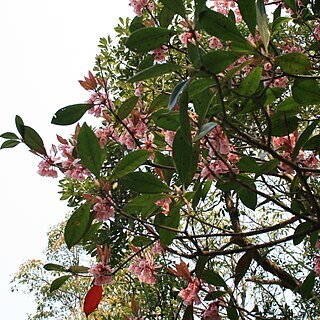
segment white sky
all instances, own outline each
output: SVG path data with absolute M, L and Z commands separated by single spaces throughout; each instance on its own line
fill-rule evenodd
M 88 93 L 80 87 L 77 80 L 82 79 L 93 66 L 99 38 L 113 33 L 113 28 L 116 24 L 119 16 L 133 16 L 132 8 L 128 6 L 129 0 L 120 0 L 116 1 L 102 0 L 0 0 L 0 95 L 0 134 L 9 131 L 16 132 L 14 118 L 16 114 L 20 115 L 26 124 L 38 131 L 49 149 L 52 143 L 56 143 L 55 134 L 58 133 L 64 136 L 71 132 L 72 128 L 55 126 L 50 124 L 52 116 L 59 108 L 71 104 L 83 102 L 89 98 Z M 57 180 L 41 177 L 36 172 L 39 159 L 27 151 L 26 147 L 21 145 L 13 149 L 0 150 L 1 227 L 0 232 L 0 292 L 1 318 L 5 319 L 22 320 L 27 319 L 26 314 L 36 309 L 31 296 L 10 292 L 9 283 L 20 264 L 31 258 L 43 258 L 43 250 L 46 245 L 46 233 L 50 227 L 63 219 L 68 209 L 65 203 L 59 201 Z

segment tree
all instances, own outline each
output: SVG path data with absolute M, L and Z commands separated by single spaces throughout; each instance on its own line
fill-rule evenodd
M 97 309 L 102 293 L 112 283 L 112 278 L 127 268 L 130 275 L 131 314 L 117 315 L 126 319 L 194 319 L 314 319 L 319 313 L 319 289 L 320 259 L 317 255 L 320 210 L 319 191 L 319 152 L 320 148 L 319 119 L 320 88 L 318 83 L 320 33 L 318 1 L 279 1 L 270 3 L 259 0 L 217 1 L 163 0 L 157 1 L 131 0 L 130 4 L 137 15 L 133 20 L 121 19 L 116 29 L 118 36 L 116 45 L 109 38 L 100 40 L 100 51 L 94 69 L 79 84 L 92 95 L 86 103 L 68 106 L 57 111 L 52 120 L 54 125 L 70 125 L 78 122 L 87 111 L 102 121 L 97 128 L 85 123 L 76 125 L 74 133 L 69 140 L 58 135 L 59 146 L 48 153 L 39 134 L 16 116 L 18 134 L 5 132 L 2 148 L 13 147 L 22 142 L 43 160 L 39 163 L 39 174 L 57 178 L 59 170 L 64 176 L 60 184 L 62 196 L 74 210 L 64 229 L 65 242 L 69 250 L 78 244 L 98 261 L 88 270 L 95 280 L 85 299 L 84 310 L 87 316 Z M 265 14 L 273 9 L 273 15 Z

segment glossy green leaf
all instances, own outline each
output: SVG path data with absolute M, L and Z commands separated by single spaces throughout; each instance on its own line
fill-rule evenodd
M 130 50 L 140 53 L 145 53 L 160 47 L 168 41 L 174 34 L 174 32 L 165 28 L 159 27 L 149 27 L 147 28 L 141 28 L 137 30 L 132 33 L 127 40 L 126 45 Z
M 177 205 L 170 208 L 170 214 L 166 215 L 162 213 L 157 214 L 156 218 L 155 218 L 154 222 L 156 226 L 156 229 L 159 234 L 161 244 L 164 246 L 168 246 L 171 244 L 175 237 L 177 233 L 176 231 L 169 230 L 165 228 L 163 228 L 160 226 L 167 227 L 176 229 L 179 227 L 180 221 L 180 207 L 181 206 Z
M 209 9 L 204 11 L 200 12 L 199 17 L 200 23 L 203 29 L 211 35 L 217 37 L 222 40 L 229 41 L 235 41 L 247 43 L 247 40 L 243 37 L 233 21 L 228 18 L 222 14 L 218 12 Z
M 81 241 L 91 223 L 90 214 L 91 203 L 85 203 L 75 210 L 67 222 L 64 232 L 64 236 L 66 244 L 69 249 Z
M 201 126 L 197 132 L 193 140 L 193 142 L 196 142 L 200 140 L 207 134 L 210 132 L 216 127 L 217 123 L 213 122 L 208 122 Z
M 295 230 L 294 235 L 293 241 L 294 245 L 297 245 L 301 243 L 305 237 L 307 235 L 299 236 L 299 233 L 301 233 L 309 229 L 311 226 L 310 222 L 303 222 L 297 226 Z
M 179 15 L 183 18 L 185 18 L 186 14 L 186 12 L 183 0 L 160 0 L 160 1 L 166 8 Z
M 110 177 L 110 180 L 113 180 L 118 179 L 126 175 L 131 172 L 132 172 L 145 162 L 149 158 L 151 153 L 149 151 L 141 149 L 142 150 L 138 150 L 130 152 L 123 158 L 117 163 Z
M 255 35 L 256 31 L 256 25 L 257 21 L 256 16 L 256 11 L 255 0 L 238 0 L 238 4 L 241 15 L 243 19 L 247 25 L 252 35 Z
M 253 184 L 250 184 L 251 189 L 244 187 L 240 187 L 236 190 L 239 197 L 242 203 L 247 207 L 253 210 L 255 210 L 255 209 L 257 205 L 257 194 L 254 190 L 256 189 L 254 182 Z
M 202 272 L 201 279 L 210 284 L 216 286 L 221 287 L 225 287 L 223 288 L 228 289 L 228 287 L 226 283 L 222 277 L 216 272 L 215 271 L 207 269 Z
M 20 143 L 20 141 L 14 140 L 8 140 L 4 142 L 3 142 L 0 148 L 1 149 L 9 148 L 13 148 L 14 147 Z
M 284 114 L 278 113 L 271 117 L 271 134 L 274 136 L 284 136 L 289 134 L 295 131 L 298 127 L 298 125 L 299 121 L 297 117 L 291 117 L 287 118 L 285 112 Z
M 38 153 L 43 155 L 47 155 L 47 153 L 42 139 L 38 133 L 32 128 L 28 126 L 24 126 L 24 135 L 23 140 L 24 138 L 24 143 L 32 150 L 37 152 Z
M 167 110 L 160 110 L 155 113 L 154 113 L 152 117 L 157 126 L 166 130 L 175 131 L 177 130 L 180 125 L 180 119 L 179 112 L 173 112 L 175 111 L 167 112 L 165 111 Z
M 43 268 L 48 271 L 66 271 L 66 270 L 63 266 L 56 264 L 52 263 L 48 263 L 44 265 Z
M 62 108 L 57 111 L 53 117 L 51 122 L 52 124 L 61 125 L 70 125 L 75 123 L 82 118 L 82 116 L 94 105 L 90 104 L 77 104 L 73 105 L 70 105 Z
M 137 247 L 142 247 L 152 243 L 152 240 L 149 238 L 145 236 L 135 236 L 131 242 L 132 244 L 133 245 Z
M 311 271 L 304 281 L 299 289 L 299 291 L 302 297 L 306 299 L 310 298 L 313 288 L 315 284 L 316 273 L 313 271 Z
M 24 136 L 24 123 L 21 117 L 17 115 L 15 117 L 15 121 L 16 127 L 19 133 L 20 133 L 23 139 Z
M 281 67 L 282 71 L 289 74 L 308 74 L 311 69 L 311 63 L 308 57 L 304 54 L 300 52 L 293 52 L 286 54 L 276 57 L 275 62 L 277 64 Z
M 318 121 L 313 121 L 302 133 L 299 137 L 292 153 L 292 161 L 296 161 L 295 160 L 298 155 L 301 148 L 303 148 L 303 147 L 310 137 L 317 126 L 318 125 Z
M 138 103 L 139 97 L 135 96 L 132 96 L 123 102 L 119 108 L 117 113 L 118 117 L 122 120 L 126 118 L 130 113 L 132 110 L 136 105 Z
M 235 269 L 235 286 L 237 286 L 248 270 L 251 264 L 253 258 L 251 250 L 247 252 L 245 252 L 238 261 L 238 262 Z
M 78 135 L 77 139 L 77 143 L 79 156 L 83 165 L 87 168 L 98 178 L 100 177 L 100 171 L 105 158 L 105 152 L 100 146 L 98 139 L 95 134 L 89 126 L 85 122 L 81 128 Z
M 169 192 L 170 188 L 154 175 L 149 172 L 133 172 L 128 174 L 120 179 L 123 184 L 130 189 L 137 192 L 149 194 L 152 194 L 164 192 Z
M 62 276 L 54 280 L 51 284 L 50 289 L 50 293 L 60 288 L 71 276 L 72 275 L 64 275 L 66 276 Z
M 254 94 L 257 90 L 259 86 L 261 78 L 262 72 L 262 67 L 258 66 L 259 67 L 256 67 L 244 78 L 240 84 L 239 89 L 239 94 L 246 96 L 250 96 Z
M 170 94 L 169 105 L 169 109 L 170 111 L 173 110 L 177 103 L 178 103 L 180 96 L 187 86 L 189 82 L 189 79 L 185 80 L 184 80 L 177 85 L 176 86 L 172 91 L 171 96 Z
M 243 156 L 239 161 L 237 164 L 237 168 L 238 167 L 240 171 L 245 172 L 260 174 L 260 168 L 255 160 L 251 157 L 247 156 Z
M 179 128 L 176 133 L 173 143 L 173 158 L 181 183 L 184 184 L 186 183 L 191 166 L 192 156 L 192 144 L 186 141 L 183 137 L 181 129 Z
M 206 71 L 208 71 L 212 73 L 219 73 L 223 71 L 235 61 L 241 57 L 242 53 L 231 51 L 222 51 L 218 50 L 220 51 L 211 51 L 206 54 L 202 57 L 202 59 L 197 62 L 196 61 L 195 67 L 199 67 L 200 68 L 202 63 Z
M 150 106 L 149 111 L 152 112 L 162 107 L 164 107 L 168 106 L 169 102 L 170 95 L 166 94 L 163 93 L 155 97 Z
M 268 19 L 265 8 L 264 0 L 257 0 L 256 5 L 257 20 L 258 30 L 261 36 L 262 40 L 266 53 L 268 53 L 268 49 L 270 38 L 270 33 L 268 23 Z
M 129 77 L 129 82 L 136 82 L 158 77 L 168 73 L 172 73 L 173 72 L 181 69 L 181 66 L 171 63 L 163 63 L 161 64 L 157 64 L 145 69 L 140 71 L 130 78 Z
M 18 140 L 20 138 L 14 133 L 10 132 L 6 132 L 2 134 L 1 133 L 0 137 L 6 139 Z
M 175 14 L 174 12 L 170 10 L 167 7 L 163 7 L 159 14 L 158 19 L 161 27 L 166 28 L 170 25 L 172 21 Z
M 318 81 L 314 79 L 296 79 L 292 87 L 292 92 L 294 100 L 298 103 L 305 105 L 316 104 L 320 103 L 320 88 L 318 84 Z

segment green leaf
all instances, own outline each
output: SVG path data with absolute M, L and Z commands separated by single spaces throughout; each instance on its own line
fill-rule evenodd
M 175 32 L 161 27 L 149 27 L 147 28 L 141 28 L 135 31 L 131 34 L 127 40 L 126 45 L 129 49 L 138 53 L 146 53 L 152 50 L 161 47 L 165 43 L 173 36 Z
M 202 63 L 205 70 L 206 70 L 213 73 L 219 73 L 223 71 L 235 61 L 241 57 L 242 53 L 231 51 L 222 51 L 218 50 L 220 51 L 211 51 L 203 56 L 201 60 L 200 60 L 195 63 L 195 67 L 199 67 L 200 68 Z
M 130 78 L 129 77 L 129 82 L 136 82 L 146 80 L 152 78 L 158 77 L 168 73 L 172 73 L 173 72 L 181 69 L 181 66 L 171 63 L 160 63 L 162 64 L 157 64 L 140 71 Z
M 150 67 L 154 64 L 154 55 L 152 54 L 150 54 L 146 56 L 139 64 L 138 70 L 140 71 Z
M 3 143 L 0 148 L 0 149 L 11 148 L 12 148 L 19 144 L 20 142 L 16 140 L 8 140 L 4 142 Z
M 164 107 L 168 106 L 169 102 L 170 95 L 166 94 L 163 93 L 155 97 L 150 106 L 149 111 L 152 112 L 162 107 Z
M 160 0 L 160 1 L 166 8 L 179 15 L 183 18 L 185 18 L 186 14 L 186 13 L 183 1 L 181 0 Z
M 192 157 L 192 144 L 188 142 L 183 138 L 181 128 L 179 128 L 176 133 L 174 138 L 173 145 L 173 158 L 180 180 L 183 185 L 186 183 L 191 165 Z
M 90 104 L 73 104 L 75 105 L 70 105 L 62 108 L 57 111 L 53 117 L 51 122 L 52 124 L 61 125 L 70 125 L 75 123 L 82 118 L 82 116 L 94 105 Z
M 19 138 L 15 133 L 9 132 L 8 132 L 1 134 L 0 137 L 6 139 L 18 140 Z
M 170 111 L 173 110 L 176 105 L 177 104 L 180 97 L 180 96 L 187 86 L 189 82 L 189 79 L 188 79 L 181 81 L 172 91 L 172 92 L 170 96 L 169 103 L 169 109 Z
M 175 111 L 167 112 L 165 111 L 167 110 L 160 110 L 155 113 L 154 113 L 152 117 L 157 126 L 166 130 L 175 131 L 177 130 L 180 125 L 179 114 L 179 112 L 173 112 Z
M 160 213 L 156 215 L 154 222 L 156 226 L 156 229 L 159 234 L 161 244 L 164 246 L 168 246 L 171 244 L 175 237 L 177 233 L 178 232 L 170 230 L 163 228 L 160 226 L 178 229 L 180 222 L 180 205 L 176 205 L 171 208 L 170 209 L 170 213 L 167 215 Z
M 64 232 L 64 236 L 66 244 L 69 249 L 81 241 L 89 227 L 92 222 L 90 218 L 90 213 L 91 203 L 85 203 L 75 210 L 67 222 Z
M 118 179 L 126 175 L 131 172 L 132 172 L 145 162 L 149 158 L 151 153 L 149 151 L 141 149 L 142 150 L 138 150 L 130 152 L 123 158 L 117 163 L 109 179 L 112 180 Z
M 170 184 L 170 181 L 175 171 L 174 165 L 172 157 L 166 154 L 164 154 L 160 152 L 155 152 L 154 163 L 165 167 L 158 168 L 161 170 L 161 171 L 167 184 Z M 164 168 L 167 167 L 169 168 Z
M 294 236 L 293 241 L 294 245 L 298 245 L 299 244 L 303 241 L 306 236 L 307 235 L 299 236 L 298 234 L 303 232 L 309 229 L 311 226 L 310 222 L 304 222 L 300 224 L 296 227 L 296 228 L 294 232 Z
M 219 291 L 214 291 L 207 294 L 204 299 L 206 301 L 216 300 L 216 299 L 221 297 L 227 294 L 227 292 L 225 291 L 221 291 L 217 290 Z
M 66 276 L 62 276 L 54 280 L 51 284 L 50 289 L 50 293 L 51 293 L 56 290 L 60 288 L 71 276 L 72 275 L 64 275 Z
M 165 7 L 163 7 L 159 14 L 158 19 L 161 27 L 166 28 L 169 26 L 172 21 L 175 14 L 174 12 Z
M 149 194 L 152 194 L 164 192 L 169 192 L 170 188 L 159 179 L 155 176 L 149 172 L 133 172 L 128 174 L 120 179 L 123 184 L 130 189 L 137 192 Z
M 190 305 L 186 307 L 182 320 L 193 320 L 194 318 L 193 313 L 194 315 L 193 305 Z
M 281 25 L 292 20 L 292 18 L 286 17 L 278 17 L 273 21 L 272 26 L 272 33 L 274 33 L 279 28 L 283 26 Z
M 21 117 L 17 115 L 15 117 L 15 121 L 16 127 L 19 133 L 20 133 L 23 139 L 24 136 L 24 123 Z
M 252 253 L 253 252 L 249 251 L 245 253 L 244 253 L 238 261 L 238 262 L 235 269 L 235 286 L 238 286 L 239 283 L 246 273 L 250 266 L 253 258 Z
M 222 40 L 229 41 L 234 41 L 247 43 L 247 40 L 243 37 L 233 21 L 228 18 L 222 14 L 218 12 L 209 9 L 204 11 L 200 12 L 199 16 L 199 20 L 201 25 L 203 29 L 211 35 L 217 37 Z
M 142 218 L 146 219 L 151 215 L 158 209 L 159 209 L 159 205 L 158 207 L 155 202 L 159 200 L 167 197 L 167 195 L 161 194 L 142 194 L 127 202 L 123 208 L 123 211 L 136 216 L 141 215 Z
M 247 25 L 252 35 L 255 35 L 256 31 L 256 23 L 257 25 L 256 16 L 256 11 L 255 0 L 238 0 L 238 4 L 241 15 L 243 19 Z
M 320 89 L 317 80 L 313 79 L 296 79 L 292 87 L 292 92 L 294 100 L 298 103 L 305 105 L 316 104 L 320 103 Z
M 315 280 L 316 274 L 314 271 L 311 271 L 304 281 L 299 289 L 299 291 L 302 297 L 306 299 L 310 298 L 311 293 L 315 284 Z
M 24 126 L 24 135 L 23 140 L 24 138 L 24 143 L 32 150 L 37 152 L 38 153 L 43 155 L 47 155 L 46 149 L 45 149 L 43 141 L 39 134 L 32 128 L 28 126 Z
M 260 172 L 260 168 L 255 160 L 251 157 L 247 156 L 243 156 L 239 161 L 237 164 L 238 169 L 241 171 L 246 172 L 259 174 Z
M 202 79 L 197 79 L 193 81 L 190 83 L 188 92 L 190 98 L 194 98 L 198 95 L 202 93 L 207 89 L 208 89 L 214 86 L 215 84 L 214 80 L 210 78 L 200 78 Z
M 85 273 L 85 274 L 89 272 L 89 268 L 84 266 L 74 265 L 73 266 L 69 266 L 71 267 L 67 270 L 73 273 L 78 274 Z
M 304 54 L 300 52 L 292 52 L 287 54 L 276 57 L 275 62 L 277 64 L 281 67 L 282 71 L 289 74 L 308 74 L 311 68 L 311 63 L 308 57 Z
M 249 75 L 244 78 L 240 84 L 239 89 L 239 94 L 246 96 L 250 96 L 254 94 L 257 90 L 259 86 L 263 68 L 259 66 L 253 69 L 249 74 Z
M 245 187 L 242 187 L 242 186 L 238 188 L 237 189 L 236 191 L 242 203 L 247 207 L 253 210 L 255 210 L 255 209 L 257 205 L 257 196 L 256 192 Z M 255 189 L 256 189 L 255 185 L 254 183 L 249 186 L 251 187 Z
M 227 309 L 227 314 L 229 319 L 232 320 L 239 320 L 239 317 L 237 309 L 233 306 L 228 306 Z
M 316 135 L 311 138 L 305 143 L 304 148 L 306 150 L 314 150 L 320 153 L 320 135 Z
M 261 165 L 260 165 L 259 169 L 261 175 L 262 174 L 268 173 L 276 169 L 280 162 L 278 159 L 273 159 Z
M 293 98 L 292 96 L 289 97 L 279 103 L 277 107 L 277 111 L 284 112 L 294 112 L 300 109 L 298 108 L 301 107 L 301 104 L 297 103 Z
M 292 161 L 296 161 L 295 160 L 298 155 L 301 148 L 303 148 L 303 147 L 317 126 L 318 125 L 318 121 L 313 121 L 303 132 L 299 137 L 292 153 Z
M 268 25 L 268 19 L 266 13 L 264 2 L 264 0 L 257 0 L 256 5 L 257 20 L 258 30 L 261 36 L 262 40 L 266 53 L 268 53 L 268 49 L 270 38 L 270 33 Z
M 48 271 L 66 271 L 66 270 L 63 266 L 56 264 L 52 263 L 48 263 L 44 265 L 43 268 Z
M 289 134 L 295 131 L 298 127 L 298 125 L 299 121 L 297 117 L 291 117 L 287 118 L 285 113 L 276 113 L 275 115 L 271 117 L 271 125 L 272 129 L 271 130 L 271 134 L 274 136 L 284 136 Z
M 98 139 L 95 134 L 89 126 L 85 122 L 81 128 L 78 135 L 77 142 L 79 156 L 83 165 L 87 168 L 98 178 L 100 178 L 100 171 L 105 158 L 105 152 L 100 146 Z
M 149 238 L 145 236 L 135 236 L 131 242 L 134 246 L 138 247 L 142 247 L 152 243 L 154 241 Z
M 200 140 L 207 134 L 210 132 L 216 127 L 217 123 L 213 122 L 210 122 L 206 123 L 200 127 L 193 140 L 193 142 L 196 142 Z
M 226 283 L 222 277 L 217 273 L 215 271 L 206 269 L 202 272 L 201 279 L 210 284 L 216 286 L 221 287 L 225 287 L 223 288 L 228 289 L 228 287 Z
M 139 97 L 135 96 L 132 96 L 123 102 L 118 110 L 117 114 L 118 116 L 121 120 L 125 119 L 136 105 L 138 103 Z

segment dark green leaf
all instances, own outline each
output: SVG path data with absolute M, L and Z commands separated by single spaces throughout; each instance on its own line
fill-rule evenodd
M 253 69 L 249 74 L 249 75 L 244 78 L 240 84 L 239 89 L 239 93 L 242 95 L 246 96 L 250 96 L 254 94 L 257 90 L 259 86 L 262 73 L 262 67 L 258 66 Z
M 254 191 L 248 188 L 244 187 L 240 187 L 236 190 L 242 203 L 247 207 L 253 210 L 255 210 L 257 203 L 257 193 Z M 251 184 L 250 187 L 254 189 L 256 189 L 255 184 Z
M 237 164 L 237 166 L 241 171 L 246 172 L 259 174 L 260 172 L 260 168 L 255 160 L 251 157 L 247 156 L 243 156 Z
M 132 96 L 123 102 L 118 110 L 118 114 L 117 112 L 118 117 L 122 120 L 126 118 L 130 113 L 132 110 L 136 105 L 139 99 L 140 98 L 136 96 Z
M 1 146 L 0 149 L 11 148 L 15 147 L 15 146 L 21 142 L 14 140 L 9 140 L 5 141 Z
M 271 123 L 272 127 L 271 134 L 274 136 L 285 136 L 295 131 L 298 127 L 298 123 L 299 121 L 297 117 L 291 117 L 287 118 L 285 114 L 278 113 L 271 117 Z
M 15 133 L 9 132 L 7 132 L 2 134 L 1 133 L 0 137 L 5 139 L 9 139 L 18 140 L 19 138 Z
M 216 286 L 225 287 L 223 288 L 228 289 L 228 287 L 226 283 L 222 277 L 217 273 L 212 270 L 207 270 L 209 269 L 202 271 L 201 279 L 210 284 Z
M 253 258 L 251 250 L 247 252 L 245 252 L 240 259 L 239 259 L 235 269 L 235 286 L 237 286 L 246 273 L 250 266 Z
M 194 64 L 198 59 L 206 53 L 200 48 L 196 45 L 191 42 L 188 42 L 187 47 L 188 54 L 188 58 L 189 58 L 192 64 Z
M 95 134 L 89 126 L 85 122 L 81 128 L 78 135 L 77 142 L 79 156 L 83 165 L 87 168 L 98 178 L 100 177 L 100 171 L 105 158 L 105 152 L 100 146 L 98 139 Z
M 193 309 L 193 305 L 189 305 L 189 307 L 188 305 L 184 313 L 182 320 L 192 320 L 194 319 L 193 312 L 194 314 Z
M 69 249 L 73 246 L 81 241 L 85 234 L 85 233 L 90 225 L 91 224 L 90 213 L 91 204 L 89 203 L 85 203 L 75 210 L 67 222 L 64 232 L 64 236 L 66 244 Z
M 170 96 L 169 103 L 169 109 L 170 111 L 173 110 L 176 105 L 177 104 L 180 97 L 180 96 L 187 86 L 189 82 L 189 79 L 185 80 L 184 80 L 177 85 L 176 86 L 173 90 Z
M 259 32 L 261 36 L 264 47 L 266 52 L 268 52 L 268 48 L 270 39 L 270 33 L 268 25 L 268 20 L 265 8 L 264 1 L 265 0 L 257 0 L 256 4 L 257 22 Z
M 23 139 L 24 136 L 24 124 L 22 118 L 20 116 L 16 115 L 15 120 L 16 127 L 19 133 L 20 133 Z
M 292 91 L 293 97 L 296 102 L 305 105 L 316 104 L 320 103 L 320 89 L 317 80 L 313 79 L 296 79 L 293 84 Z
M 315 284 L 315 280 L 316 274 L 314 271 L 311 271 L 304 281 L 299 289 L 299 291 L 302 297 L 306 299 L 310 298 L 311 293 Z
M 141 149 L 142 150 L 139 150 L 133 151 L 129 153 L 117 163 L 110 177 L 110 180 L 113 180 L 118 179 L 124 176 L 138 168 L 141 165 L 146 162 L 146 161 L 149 157 L 151 153 L 149 151 Z
M 181 129 L 179 128 L 176 133 L 173 143 L 173 158 L 179 177 L 182 184 L 185 184 L 187 180 L 190 168 L 191 168 L 192 154 L 192 144 L 188 142 L 183 138 Z
M 188 92 L 190 98 L 194 98 L 198 95 L 202 93 L 207 89 L 208 89 L 214 86 L 215 84 L 215 82 L 210 78 L 200 78 L 202 79 L 197 79 L 195 80 L 190 83 Z
M 170 184 L 170 181 L 175 171 L 175 170 L 172 157 L 168 155 L 166 155 L 160 152 L 155 152 L 154 163 L 165 167 L 158 168 L 160 169 L 163 175 L 164 179 L 167 183 L 168 184 Z M 167 167 L 169 168 L 164 168 Z
M 294 112 L 300 109 L 298 108 L 301 107 L 301 104 L 297 103 L 293 98 L 292 96 L 289 97 L 279 103 L 277 107 L 277 111 L 284 112 Z
M 216 300 L 216 299 L 221 297 L 227 294 L 227 292 L 225 291 L 215 291 L 208 293 L 206 296 L 204 300 L 207 301 Z
M 256 11 L 255 0 L 238 0 L 238 4 L 241 15 L 243 19 L 247 25 L 251 34 L 255 36 L 256 30 L 256 22 L 257 24 L 256 17 Z
M 66 271 L 66 270 L 63 266 L 56 264 L 52 263 L 48 263 L 44 265 L 43 268 L 48 271 Z
M 301 243 L 304 239 L 306 235 L 301 236 L 301 234 L 299 237 L 299 233 L 301 233 L 309 229 L 311 226 L 310 222 L 303 222 L 297 226 L 295 230 L 294 235 L 293 241 L 294 245 L 297 245 Z
M 273 21 L 272 26 L 272 32 L 278 31 L 276 30 L 279 28 L 284 26 L 281 25 L 287 22 L 292 20 L 292 18 L 286 17 L 278 17 Z
M 280 162 L 278 159 L 273 159 L 269 161 L 261 165 L 260 164 L 259 170 L 261 174 L 268 173 L 276 169 Z
M 166 110 L 160 110 L 153 114 L 153 119 L 157 126 L 166 130 L 175 131 L 177 130 L 180 125 L 179 114 L 179 112 L 175 112 L 171 111 L 172 112 L 166 112 Z
M 183 0 L 160 0 L 160 1 L 166 8 L 179 15 L 183 18 L 185 18 L 186 14 L 185 8 L 184 5 Z
M 69 271 L 76 274 L 87 273 L 89 272 L 89 268 L 84 266 L 74 265 L 72 266 L 70 266 L 69 270 L 67 271 Z
M 149 238 L 145 236 L 135 236 L 131 242 L 134 246 L 138 247 L 142 247 L 152 243 L 152 240 Z
M 24 126 L 24 142 L 31 150 L 35 151 L 40 154 L 45 155 L 47 155 L 46 149 L 45 149 L 43 141 L 39 134 L 32 128 L 28 126 Z
M 158 17 L 159 22 L 161 27 L 166 28 L 170 25 L 175 14 L 174 12 L 165 7 L 163 7 Z
M 70 105 L 62 108 L 57 111 L 53 117 L 51 122 L 52 124 L 61 125 L 70 125 L 75 123 L 82 118 L 82 117 L 86 112 L 88 110 L 94 105 L 91 104 L 77 104 L 73 105 Z
M 164 107 L 168 106 L 169 102 L 170 95 L 166 94 L 163 93 L 155 97 L 155 98 L 152 102 L 150 106 L 149 111 L 152 112 L 162 107 Z
M 311 138 L 305 143 L 304 148 L 306 150 L 314 150 L 320 153 L 320 135 L 316 135 Z
M 154 55 L 152 54 L 147 55 L 141 62 L 140 62 L 138 70 L 140 71 L 150 67 L 154 64 Z
M 145 53 L 160 47 L 168 41 L 174 34 L 174 32 L 165 28 L 159 27 L 149 27 L 147 28 L 143 28 L 136 30 L 131 34 L 127 40 L 126 45 L 130 50 L 140 53 Z
M 216 127 L 217 123 L 213 122 L 210 122 L 206 123 L 200 127 L 193 140 L 193 142 L 196 142 L 200 140 L 207 134 L 210 132 Z
M 169 192 L 170 188 L 154 175 L 148 172 L 133 172 L 128 174 L 120 179 L 123 184 L 130 189 L 134 191 L 148 194 L 152 194 L 164 192 Z
M 238 320 L 239 318 L 237 309 L 233 306 L 229 307 L 231 306 L 227 307 L 227 314 L 229 319 L 232 320 Z
M 276 64 L 278 64 L 285 73 L 292 74 L 308 74 L 311 68 L 311 63 L 307 56 L 304 54 L 300 52 L 292 52 L 281 56 L 278 56 L 275 60 Z
M 307 127 L 299 137 L 292 153 L 292 161 L 296 161 L 295 160 L 298 155 L 301 148 L 303 148 L 303 147 L 317 126 L 318 125 L 318 121 L 315 121 Z
M 209 10 L 201 11 L 199 15 L 200 23 L 204 30 L 210 34 L 210 35 L 215 36 L 222 40 L 229 41 L 235 41 L 247 43 L 247 41 L 241 34 L 234 23 L 228 18 L 222 14 L 218 12 L 207 9 Z
M 130 82 L 136 82 L 149 79 L 152 78 L 158 77 L 168 73 L 171 73 L 180 69 L 181 69 L 181 66 L 171 63 L 164 63 L 160 64 L 157 64 L 143 70 L 142 70 L 129 79 Z
M 51 284 L 50 289 L 50 293 L 60 288 L 71 276 L 72 275 L 64 275 L 66 276 L 62 276 L 54 280 Z

